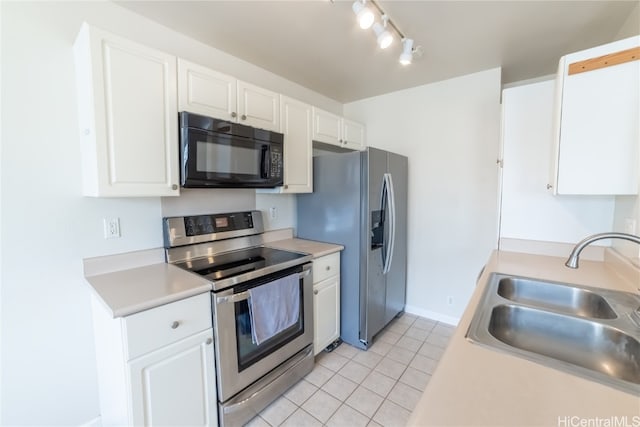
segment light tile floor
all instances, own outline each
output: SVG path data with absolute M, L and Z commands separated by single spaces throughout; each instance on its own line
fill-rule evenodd
M 452 326 L 408 314 L 404 314 L 390 323 L 376 338 L 367 352 L 343 343 L 331 353 L 322 352 L 316 358 L 313 371 L 249 422 L 248 427 L 290 426 L 343 426 L 354 427 L 363 426 L 403 427 L 423 392 L 443 353 L 454 330 Z

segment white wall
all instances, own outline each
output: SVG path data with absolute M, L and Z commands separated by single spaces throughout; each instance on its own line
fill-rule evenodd
M 367 99 L 344 105 L 344 114 L 366 124 L 369 145 L 409 156 L 408 256 L 407 311 L 455 322 L 462 313 L 474 288 L 477 275 L 497 243 L 497 214 L 498 172 L 496 164 L 500 135 L 500 92 L 501 70 L 497 68 L 482 72 Z M 453 297 L 453 305 L 448 304 L 448 296 Z
M 613 230 L 620 232 L 632 232 L 640 236 L 640 195 L 635 197 L 631 196 L 622 196 L 616 197 Z M 614 40 L 622 39 L 640 34 L 640 4 L 637 4 L 619 31 Z M 613 246 L 621 253 L 633 261 L 636 265 L 640 266 L 640 247 L 633 243 L 620 240 L 613 240 Z M 636 221 L 634 232 L 625 228 L 627 218 Z
M 2 151 L 0 177 L 2 201 L 0 222 L 1 282 L 1 401 L 3 425 L 80 425 L 99 416 L 97 384 L 88 287 L 83 279 L 82 258 L 161 247 L 161 215 L 256 208 L 256 195 L 249 190 L 187 191 L 178 199 L 95 199 L 81 197 L 79 145 L 72 45 L 83 20 L 125 37 L 237 76 L 250 82 L 341 114 L 342 106 L 338 103 L 227 54 L 202 44 L 145 19 L 111 2 L 1 2 Z M 103 240 L 102 235 L 102 217 L 115 216 L 121 218 L 121 239 Z M 290 196 L 281 196 L 282 221 L 273 226 L 294 226 Z
M 609 231 L 613 224 L 614 196 L 554 196 L 545 188 L 550 180 L 550 175 L 552 144 L 552 127 L 554 107 L 555 80 L 546 81 L 504 89 L 502 99 L 503 105 L 502 130 L 504 167 L 502 173 L 502 200 L 500 238 L 505 238 L 568 243 L 573 244 L 590 234 Z

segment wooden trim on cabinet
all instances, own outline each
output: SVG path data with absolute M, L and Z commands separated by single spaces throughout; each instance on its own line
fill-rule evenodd
M 571 75 L 595 70 L 633 61 L 640 60 L 640 47 L 635 47 L 629 49 L 577 62 L 570 64 L 568 70 L 568 75 Z

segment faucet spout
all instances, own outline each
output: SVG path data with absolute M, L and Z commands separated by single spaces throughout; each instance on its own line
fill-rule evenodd
M 583 249 L 590 244 L 596 241 L 606 239 L 621 239 L 631 241 L 640 244 L 640 236 L 625 233 L 609 232 L 607 233 L 601 233 L 592 235 L 587 237 L 576 244 L 565 264 L 569 268 L 577 269 L 579 266 L 579 256 Z

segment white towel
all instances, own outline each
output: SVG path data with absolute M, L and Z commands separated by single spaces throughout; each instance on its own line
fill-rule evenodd
M 298 321 L 300 313 L 300 301 L 299 274 L 296 273 L 250 289 L 249 312 L 251 321 L 252 341 L 258 345 L 293 325 Z

